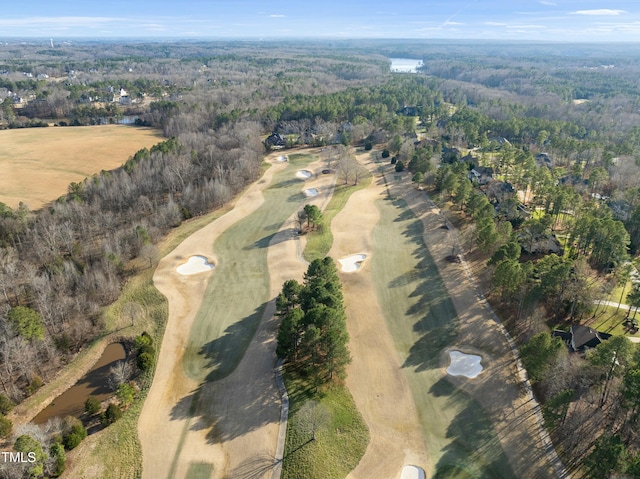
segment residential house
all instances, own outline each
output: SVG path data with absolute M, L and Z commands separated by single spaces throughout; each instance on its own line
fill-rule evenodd
M 264 142 L 266 146 L 268 146 L 276 148 L 282 148 L 286 146 L 286 138 L 282 135 L 274 132 L 266 138 Z
M 515 190 L 510 183 L 498 180 L 493 180 L 486 185 L 485 194 L 491 203 L 499 203 L 511 198 L 513 198 L 516 194 Z
M 586 326 L 580 325 L 572 325 L 569 332 L 557 330 L 552 331 L 552 336 L 561 338 L 572 352 L 585 352 L 596 347 L 603 342 L 609 339 L 613 335 L 598 331 Z
M 468 175 L 468 177 L 473 183 L 481 186 L 486 185 L 493 181 L 493 168 L 487 167 L 478 166 L 471 169 Z

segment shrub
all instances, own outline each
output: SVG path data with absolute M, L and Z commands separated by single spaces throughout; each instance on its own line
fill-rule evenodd
M 143 332 L 141 335 L 137 336 L 134 340 L 134 344 L 136 349 L 140 349 L 146 346 L 151 346 L 153 342 L 152 338 L 151 337 L 147 332 Z
M 148 352 L 142 352 L 137 358 L 137 366 L 140 370 L 144 372 L 148 371 L 153 368 L 154 362 L 154 356 Z
M 93 415 L 99 412 L 101 408 L 101 404 L 99 400 L 96 398 L 91 396 L 90 395 L 85 402 L 85 406 L 84 408 L 86 413 L 90 415 Z
M 398 161 L 396 164 L 395 169 L 396 172 L 400 172 L 404 171 L 405 167 L 403 162 L 402 161 Z
M 395 165 L 397 162 L 397 157 L 395 156 L 394 155 L 391 159 L 390 164 Z
M 50 448 L 50 455 L 54 460 L 55 467 L 52 473 L 52 477 L 58 477 L 64 472 L 66 463 L 66 456 L 64 448 L 62 444 L 55 442 Z
M 65 447 L 69 450 L 74 449 L 87 435 L 87 431 L 83 424 L 79 420 L 75 418 L 68 417 L 65 421 L 69 427 L 67 433 L 63 437 L 63 442 Z
M 12 429 L 12 421 L 4 416 L 5 415 L 0 415 L 0 437 L 5 438 L 9 437 L 11 435 Z
M 119 386 L 117 391 L 116 396 L 122 405 L 126 407 L 131 404 L 134 400 L 135 395 L 136 391 L 134 387 L 127 383 L 124 383 Z
M 364 149 L 365 151 L 369 151 L 372 150 L 373 146 L 373 142 L 371 141 L 366 141 L 364 144 Z
M 388 158 L 390 155 L 390 151 L 388 149 L 384 149 L 381 156 L 383 157 L 381 158 Z
M 27 394 L 30 395 L 32 394 L 41 387 L 42 387 L 44 383 L 40 377 L 36 375 L 34 375 L 28 387 L 27 388 Z
M 114 403 L 110 403 L 105 412 L 102 414 L 101 421 L 102 426 L 105 427 L 113 423 L 122 417 L 122 412 L 120 408 Z
M 14 407 L 14 403 L 6 396 L 4 394 L 0 394 L 0 414 L 5 415 L 9 413 L 13 408 Z

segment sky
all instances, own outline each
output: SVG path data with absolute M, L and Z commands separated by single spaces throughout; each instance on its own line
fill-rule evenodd
M 29 0 L 29 2 L 4 2 L 0 16 L 0 38 L 15 37 L 41 37 L 61 40 L 81 38 L 218 39 L 244 38 L 270 40 L 292 38 L 316 38 L 320 39 L 355 38 L 473 39 L 582 42 L 640 42 L 640 0 L 634 0 L 322 0 L 315 2 L 300 0 L 111 0 L 96 1 L 78 0 Z

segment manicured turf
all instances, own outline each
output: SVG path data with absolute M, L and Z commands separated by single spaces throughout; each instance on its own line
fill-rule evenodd
M 186 479 L 210 479 L 213 472 L 213 465 L 209 464 L 196 463 L 192 463 L 189 467 L 187 474 Z
M 330 226 L 333 219 L 343 208 L 351 195 L 357 191 L 366 187 L 371 183 L 371 176 L 368 175 L 359 181 L 359 185 L 336 185 L 332 197 L 323 213 L 325 225 L 321 231 L 308 233 L 307 242 L 303 254 L 304 259 L 310 262 L 316 259 L 324 258 L 330 250 L 333 243 L 333 237 Z
M 458 320 L 452 303 L 436 267 L 423 241 L 423 225 L 401 200 L 384 199 L 377 202 L 382 217 L 373 232 L 372 270 L 380 303 L 397 348 L 404 362 L 403 366 L 415 401 L 433 468 L 431 472 L 436 478 L 511 478 L 515 477 L 496 437 L 493 428 L 480 407 L 469 395 L 454 387 L 443 376 L 439 368 L 439 354 L 455 339 Z
M 290 400 L 290 409 L 282 473 L 281 479 L 312 479 L 343 478 L 356 466 L 366 450 L 369 438 L 369 433 L 348 389 L 340 385 L 333 385 L 328 389 L 315 394 L 296 374 L 285 373 L 285 381 Z M 315 440 L 312 440 L 315 423 Z
M 316 159 L 310 155 L 293 154 L 289 156 L 289 166 L 273 177 L 271 185 L 264 191 L 265 201 L 256 211 L 239 221 L 224 232 L 214 244 L 214 250 L 219 261 L 208 285 L 203 302 L 194 321 L 185 353 L 184 366 L 187 376 L 195 380 L 214 380 L 222 378 L 233 371 L 241 359 L 255 332 L 265 306 L 269 299 L 269 274 L 267 266 L 267 250 L 269 243 L 286 219 L 296 211 L 304 201 L 305 197 L 300 191 L 302 180 L 295 178 L 295 170 Z
M 589 326 L 599 331 L 618 336 L 631 336 L 640 337 L 640 333 L 635 335 L 629 334 L 625 327 L 624 321 L 630 311 L 620 308 L 618 311 L 616 307 L 605 306 L 598 306 L 596 313 L 596 317 L 593 321 L 589 323 Z M 636 313 L 635 316 L 636 321 L 640 323 L 640 313 Z M 633 319 L 634 315 L 632 310 L 629 315 L 629 319 Z
M 82 181 L 87 177 L 102 170 L 110 170 L 121 166 L 131 156 L 143 147 L 149 147 L 163 140 L 159 131 L 147 128 L 119 125 L 103 125 L 105 126 L 28 128 L 0 131 L 0 169 L 3 173 L 0 177 L 0 200 L 15 209 L 21 200 L 32 209 L 36 209 L 66 193 L 69 183 Z

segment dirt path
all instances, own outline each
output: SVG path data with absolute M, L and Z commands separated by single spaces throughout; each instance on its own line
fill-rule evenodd
M 336 215 L 331 225 L 334 238 L 333 246 L 329 254 L 335 261 L 346 256 L 359 253 L 368 255 L 361 269 L 353 273 L 340 273 L 343 283 L 350 338 L 349 346 L 353 360 L 348 369 L 347 385 L 369 429 L 370 441 L 363 457 L 358 465 L 347 477 L 353 479 L 367 479 L 375 477 L 398 478 L 403 465 L 414 464 L 426 468 L 428 458 L 414 402 L 396 350 L 377 299 L 370 266 L 372 247 L 371 235 L 380 215 L 374 201 L 384 194 L 385 188 L 381 178 L 375 174 L 376 165 L 367 162 L 368 167 L 375 175 L 370 186 L 353 194 L 341 212 Z M 359 159 L 362 163 L 367 155 L 363 155 Z
M 274 164 L 237 202 L 233 210 L 188 238 L 160 262 L 154 277 L 154 284 L 169 299 L 169 316 L 154 380 L 141 415 L 138 428 L 143 450 L 143 477 L 152 479 L 182 478 L 187 476 L 191 464 L 198 463 L 213 465 L 213 477 L 263 478 L 272 468 L 278 429 L 280 400 L 273 376 L 275 361 L 275 322 L 272 318 L 273 300 L 269 303 L 256 333 L 237 369 L 223 380 L 201 385 L 186 378 L 183 372 L 182 361 L 190 330 L 206 289 L 207 279 L 216 271 L 185 277 L 176 273 L 175 268 L 192 255 L 200 254 L 216 260 L 213 246 L 215 239 L 233 224 L 255 211 L 264 201 L 262 191 L 269 185 L 274 174 L 289 165 L 276 160 L 278 153 L 266 159 Z M 278 293 L 283 281 L 292 277 L 301 278 L 306 266 L 299 262 L 291 224 L 285 224 L 270 242 L 268 253 L 272 299 Z M 332 177 L 321 177 L 301 184 L 301 188 L 317 187 L 324 193 L 315 198 L 314 202 L 325 202 L 331 191 Z M 321 167 L 318 162 L 307 166 L 313 170 Z M 193 396 L 200 398 L 194 405 Z
M 423 193 L 413 188 L 409 181 L 410 176 L 400 182 L 393 182 L 389 189 L 393 196 L 405 200 L 408 206 L 424 225 L 424 240 L 439 270 L 457 312 L 460 322 L 458 335 L 452 348 L 477 352 L 483 355 L 485 370 L 476 380 L 468 380 L 446 376 L 443 369 L 449 364 L 449 356 L 443 353 L 441 360 L 444 375 L 450 382 L 468 392 L 479 402 L 491 421 L 500 443 L 517 477 L 547 478 L 555 476 L 547 451 L 548 444 L 543 440 L 544 434 L 538 422 L 538 405 L 528 393 L 517 366 L 516 361 L 501 325 L 497 323 L 479 296 L 475 285 L 466 273 L 462 265 L 449 263 L 444 258 L 451 253 L 451 240 L 437 209 L 432 207 Z

